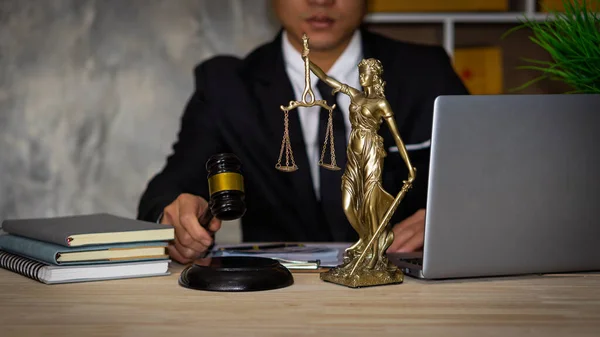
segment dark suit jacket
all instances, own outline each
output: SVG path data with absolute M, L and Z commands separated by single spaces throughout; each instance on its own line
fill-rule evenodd
M 335 229 L 328 228 L 320 222 L 300 124 L 297 113 L 290 112 L 290 134 L 295 160 L 300 169 L 292 174 L 275 170 L 284 131 L 283 114 L 279 107 L 295 99 L 291 85 L 286 73 L 281 48 L 281 33 L 273 41 L 257 48 L 244 59 L 228 56 L 217 56 L 202 63 L 195 68 L 195 90 L 183 114 L 178 138 L 163 170 L 150 181 L 139 203 L 138 218 L 155 222 L 162 210 L 182 193 L 190 193 L 209 199 L 205 163 L 211 155 L 223 152 L 233 152 L 240 158 L 245 182 L 247 211 L 242 220 L 243 241 L 353 241 L 358 238 L 347 221 L 335 224 Z M 455 73 L 446 53 L 442 47 L 418 45 L 392 40 L 362 29 L 363 58 L 378 58 L 384 66 L 385 94 L 395 114 L 395 119 L 405 144 L 421 143 L 430 139 L 434 99 L 440 95 L 467 94 L 467 90 Z M 429 159 L 429 149 L 408 152 L 412 163 L 417 169 L 417 176 L 413 186 L 400 205 L 392 220 L 394 224 L 426 206 Z M 398 193 L 408 172 L 399 152 L 387 152 L 382 176 L 384 189 L 394 196 Z M 380 130 L 386 151 L 395 144 L 384 122 Z

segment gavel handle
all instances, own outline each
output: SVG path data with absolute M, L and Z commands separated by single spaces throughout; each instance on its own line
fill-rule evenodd
M 206 257 L 213 249 L 215 244 L 214 237 L 214 233 L 210 232 L 209 229 L 209 224 L 213 217 L 213 215 L 210 209 L 210 207 L 207 207 L 207 208 L 203 215 L 199 218 L 199 222 L 201 226 L 207 230 L 213 239 L 212 243 L 208 248 L 202 257 Z
M 199 222 L 204 229 L 208 230 L 211 219 L 212 221 L 213 215 L 209 207 L 207 207 L 207 208 L 203 215 L 199 218 Z

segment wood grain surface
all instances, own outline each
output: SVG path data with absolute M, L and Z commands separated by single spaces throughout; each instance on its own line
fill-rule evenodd
M 171 276 L 58 285 L 45 285 L 5 270 L 0 270 L 0 336 L 162 336 L 412 336 L 416 335 L 455 336 L 600 336 L 600 274 L 552 275 L 442 281 L 423 281 L 407 278 L 403 284 L 373 288 L 351 289 L 321 281 L 316 273 L 294 273 L 295 285 L 279 290 L 250 293 L 219 293 L 190 290 L 180 287 L 176 281 L 183 266 L 172 264 Z

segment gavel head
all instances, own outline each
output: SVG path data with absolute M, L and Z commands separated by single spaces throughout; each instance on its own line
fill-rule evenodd
M 218 218 L 226 221 L 241 218 L 246 212 L 244 185 L 243 177 L 241 173 L 241 164 L 239 158 L 233 154 L 229 153 L 222 153 L 211 156 L 205 165 L 208 173 L 208 180 L 210 199 L 208 203 L 211 213 Z

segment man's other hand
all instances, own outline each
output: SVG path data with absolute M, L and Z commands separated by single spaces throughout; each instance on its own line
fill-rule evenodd
M 421 209 L 393 227 L 394 236 L 394 240 L 386 252 L 394 253 L 401 252 L 413 252 L 422 249 L 424 241 L 425 217 L 425 209 Z
M 174 242 L 169 244 L 168 248 L 169 254 L 173 259 L 183 264 L 188 263 L 203 255 L 212 244 L 213 238 L 211 234 L 219 230 L 221 226 L 221 222 L 218 218 L 213 218 L 208 226 L 209 232 L 199 224 L 199 219 L 209 207 L 207 201 L 201 197 L 185 193 L 179 195 L 176 200 L 164 208 L 161 224 L 167 224 L 175 226 L 175 238 Z

